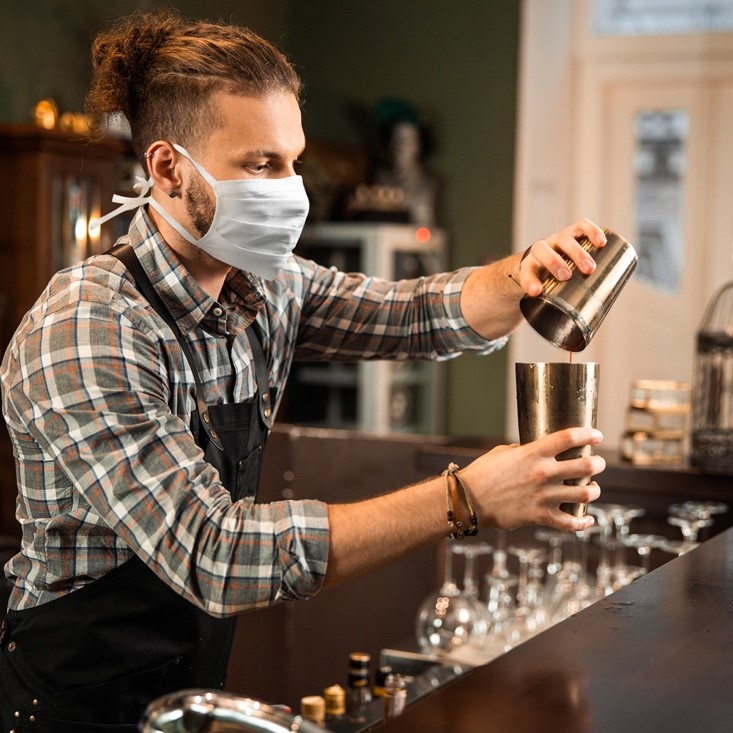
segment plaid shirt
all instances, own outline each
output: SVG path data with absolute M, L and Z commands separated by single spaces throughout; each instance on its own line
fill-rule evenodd
M 22 550 L 5 567 L 14 585 L 10 608 L 26 609 L 58 598 L 100 577 L 136 555 L 175 590 L 213 615 L 226 616 L 286 599 L 306 598 L 320 590 L 326 570 L 329 536 L 326 504 L 311 500 L 268 503 L 234 502 L 194 441 L 189 425 L 195 405 L 194 378 L 172 331 L 141 296 L 123 265 L 110 255 L 98 255 L 57 273 L 20 325 L 4 357 L 1 372 L 3 410 L 15 453 L 19 492 L 16 515 L 22 527 Z M 504 343 L 483 341 L 466 323 L 459 311 L 460 288 L 470 270 L 395 283 L 330 270 L 296 257 L 276 280 L 266 283 L 233 269 L 217 303 L 201 289 L 160 236 L 144 210 L 134 217 L 127 238 L 197 357 L 208 404 L 236 402 L 251 398 L 257 389 L 245 329 L 255 318 L 263 337 L 271 384 L 277 386 L 279 400 L 293 359 L 324 360 L 366 358 L 446 358 L 467 350 L 488 353 Z

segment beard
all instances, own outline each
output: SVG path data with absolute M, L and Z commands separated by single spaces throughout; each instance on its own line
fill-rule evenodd
M 186 212 L 192 224 L 196 234 L 202 238 L 209 230 L 213 221 L 216 208 L 215 202 L 211 200 L 209 194 L 200 178 L 195 178 L 192 181 L 185 194 Z

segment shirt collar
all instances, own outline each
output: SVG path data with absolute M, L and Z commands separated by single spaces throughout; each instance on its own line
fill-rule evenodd
M 216 301 L 205 292 L 180 261 L 175 251 L 166 243 L 145 210 L 141 208 L 135 215 L 129 227 L 129 241 L 154 287 L 184 334 L 196 327 L 211 311 L 216 305 Z M 226 281 L 222 295 L 222 304 L 236 305 L 239 300 L 247 321 L 253 320 L 266 303 L 261 279 L 238 270 L 232 270 Z

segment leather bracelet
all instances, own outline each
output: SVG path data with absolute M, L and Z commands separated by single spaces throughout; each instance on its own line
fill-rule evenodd
M 459 473 L 459 469 L 458 465 L 454 463 L 450 463 L 448 467 L 442 474 L 445 480 L 447 503 L 448 504 L 447 515 L 448 522 L 451 529 L 450 539 L 462 540 L 467 536 L 476 536 L 478 533 L 478 519 L 472 501 L 465 485 Z M 465 527 L 463 522 L 456 518 L 456 513 L 452 502 L 450 480 L 451 476 L 455 478 L 457 485 L 460 489 L 465 503 L 469 511 L 469 517 L 470 527 Z

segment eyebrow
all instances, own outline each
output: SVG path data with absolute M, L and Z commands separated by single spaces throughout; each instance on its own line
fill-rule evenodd
M 285 158 L 281 153 L 259 149 L 256 150 L 246 151 L 240 157 L 244 158 L 253 157 L 261 157 L 279 160 Z M 305 145 L 295 157 L 298 158 L 305 152 Z

